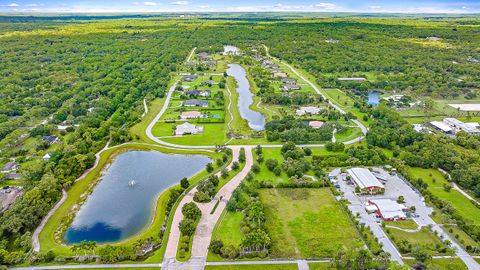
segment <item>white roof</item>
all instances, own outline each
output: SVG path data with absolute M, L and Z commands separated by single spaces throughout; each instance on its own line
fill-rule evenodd
M 361 189 L 373 187 L 378 187 L 383 188 L 384 186 L 368 169 L 364 168 L 350 168 L 352 169 L 347 169 L 348 174 L 351 176 L 354 181 Z
M 407 208 L 402 204 L 400 204 L 393 200 L 389 199 L 371 199 L 370 202 L 375 205 L 376 205 L 381 214 L 384 219 L 405 218 L 406 218 L 406 214 L 402 211 Z
M 452 131 L 452 128 L 448 125 L 445 123 L 441 121 L 431 121 L 430 124 L 441 130 L 445 132 L 449 132 Z
M 474 133 L 479 131 L 473 126 L 465 123 L 455 118 L 445 118 L 444 121 L 447 125 L 451 126 L 451 127 L 466 131 L 467 132 Z

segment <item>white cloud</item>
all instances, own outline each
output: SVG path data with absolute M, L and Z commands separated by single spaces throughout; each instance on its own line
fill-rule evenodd
M 172 2 L 171 4 L 176 5 L 188 5 L 192 2 L 186 1 L 174 1 L 176 2 Z
M 155 2 L 150 2 L 146 1 L 148 2 L 143 2 L 143 5 L 148 6 L 156 6 L 159 4 Z
M 19 7 L 19 4 L 15 3 L 11 3 L 11 4 L 6 5 L 9 7 Z
M 327 3 L 321 3 L 313 5 L 317 8 L 327 10 L 332 10 L 336 8 L 337 6 L 335 4 Z
M 375 10 L 383 8 L 380 6 L 369 6 L 370 9 L 375 9 Z

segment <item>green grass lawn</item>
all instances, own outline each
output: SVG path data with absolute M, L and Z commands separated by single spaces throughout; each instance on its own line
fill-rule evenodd
M 335 268 L 330 266 L 330 263 L 308 263 L 309 267 L 310 270 L 326 270 L 335 269 Z
M 461 245 L 465 247 L 465 246 L 480 247 L 480 244 L 478 243 L 474 240 L 460 228 L 458 226 L 454 225 L 444 225 L 445 229 L 446 229 L 447 233 L 457 240 Z
M 282 171 L 281 175 L 278 176 L 268 169 L 265 162 L 268 159 L 273 159 L 278 161 L 279 166 L 281 166 L 284 159 L 281 153 L 281 148 L 267 148 L 263 147 L 263 156 L 265 161 L 259 164 L 261 169 L 259 173 L 254 174 L 254 180 L 260 182 L 262 181 L 276 185 L 280 183 L 284 183 L 288 181 L 289 177 Z M 254 159 L 256 160 L 258 156 L 254 152 Z
M 172 137 L 162 138 L 163 141 L 176 144 L 185 145 L 221 145 L 227 143 L 226 124 L 224 123 L 199 123 L 198 125 L 204 127 L 204 132 L 200 134 L 185 135 L 177 137 Z M 171 136 L 173 129 L 171 123 L 157 123 L 155 127 L 160 126 L 158 129 L 154 128 L 152 131 L 155 136 Z M 169 129 L 169 135 L 165 135 Z M 180 124 L 180 121 L 175 124 Z
M 260 269 L 265 270 L 294 270 L 298 269 L 298 268 L 297 264 L 265 264 L 257 265 L 254 264 L 250 265 L 224 265 L 216 266 L 208 265 L 204 268 L 207 270 L 239 270 L 256 270 Z
M 432 193 L 440 198 L 445 200 L 449 202 L 456 211 L 466 219 L 471 221 L 478 225 L 480 224 L 480 209 L 473 205 L 472 202 L 457 191 L 453 190 L 453 189 L 448 192 L 444 190 L 443 185 L 448 182 L 441 173 L 437 170 L 433 169 L 413 168 L 409 168 L 408 171 L 410 175 L 414 179 L 421 178 L 428 184 L 428 188 Z
M 405 219 L 407 220 L 389 221 L 385 221 L 383 222 L 387 225 L 394 226 L 399 228 L 408 229 L 414 229 L 418 228 L 418 225 L 414 220 L 410 219 Z
M 261 202 L 265 205 L 266 221 L 266 228 L 272 240 L 271 257 L 282 258 L 320 258 L 332 256 L 338 249 L 345 248 L 357 248 L 363 246 L 363 243 L 347 216 L 340 207 L 328 188 L 322 189 L 263 189 L 259 190 Z
M 431 267 L 437 267 L 433 269 L 452 270 L 466 270 L 467 268 L 466 266 L 461 259 L 457 258 L 449 258 L 447 259 L 440 258 L 436 259 L 432 259 L 428 265 Z M 412 260 L 404 259 L 404 262 L 409 265 L 412 266 L 415 264 L 415 260 Z M 429 269 L 431 268 L 426 268 Z
M 417 232 L 406 232 L 401 230 L 390 228 L 386 229 L 387 233 L 398 248 L 402 241 L 407 241 L 409 244 L 422 246 L 438 255 L 436 247 L 437 245 L 444 246 L 440 239 L 436 236 L 428 229 L 428 228 L 424 227 Z

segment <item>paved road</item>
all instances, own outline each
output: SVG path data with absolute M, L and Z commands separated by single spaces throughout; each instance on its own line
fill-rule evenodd
M 202 212 L 202 216 L 198 224 L 193 238 L 192 249 L 192 258 L 188 261 L 184 263 L 178 263 L 175 259 L 180 236 L 178 225 L 184 217 L 181 211 L 181 207 L 186 203 L 193 201 L 193 195 L 197 190 L 196 188 L 191 191 L 192 196 L 184 197 L 178 207 L 175 213 L 168 241 L 162 269 L 204 269 L 197 267 L 205 265 L 209 243 L 210 245 L 213 230 L 233 192 L 249 172 L 253 163 L 253 159 L 252 152 L 253 146 L 245 147 L 246 160 L 244 168 L 222 187 L 211 202 L 207 203 L 196 203 Z M 232 161 L 237 161 L 241 147 L 239 146 L 231 146 L 233 153 Z M 214 213 L 210 214 L 220 197 L 222 197 Z
M 400 253 L 382 229 L 380 225 L 376 221 L 375 217 L 367 213 L 365 209 L 365 203 L 361 199 L 361 198 L 355 195 L 354 192 L 355 187 L 352 185 L 348 185 L 340 173 L 340 169 L 336 169 L 331 172 L 331 176 L 337 176 L 338 182 L 340 189 L 343 193 L 344 198 L 348 200 L 350 203 L 348 207 L 355 217 L 357 213 L 360 215 L 359 222 L 365 224 L 365 226 L 369 226 L 372 232 L 382 245 L 383 250 L 391 255 L 391 260 L 396 261 L 402 265 L 404 264 Z

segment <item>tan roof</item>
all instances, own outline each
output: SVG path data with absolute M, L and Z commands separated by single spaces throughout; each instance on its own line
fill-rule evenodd
M 320 121 L 310 121 L 309 124 L 310 127 L 315 128 L 319 128 L 323 126 L 324 124 L 324 122 Z
M 201 112 L 197 111 L 185 111 L 187 112 L 183 112 L 181 113 L 181 117 L 199 117 L 201 114 Z

